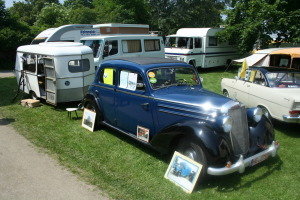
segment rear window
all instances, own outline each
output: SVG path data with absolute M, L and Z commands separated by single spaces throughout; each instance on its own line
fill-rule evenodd
M 217 46 L 218 44 L 218 42 L 217 37 L 211 36 L 209 36 L 209 46 Z
M 148 40 L 144 40 L 145 51 L 147 52 L 150 51 L 160 51 L 161 47 L 160 46 L 160 40 L 158 39 L 146 39 Z
M 89 71 L 90 69 L 90 63 L 88 59 L 83 59 L 81 60 L 73 60 L 69 61 L 68 66 L 68 70 L 72 73 L 82 72 Z
M 124 40 L 123 39 L 122 44 L 123 53 L 132 53 L 141 52 L 142 50 L 141 45 L 141 41 L 139 40 Z

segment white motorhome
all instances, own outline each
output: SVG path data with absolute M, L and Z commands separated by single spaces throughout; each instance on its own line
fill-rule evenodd
M 31 43 L 32 44 L 38 44 L 42 42 L 79 42 L 82 37 L 98 35 L 100 35 L 100 31 L 99 29 L 95 29 L 94 30 L 93 25 L 85 24 L 68 24 L 70 25 L 65 25 L 55 28 L 50 28 L 43 31 L 36 36 Z
M 201 68 L 205 68 L 221 66 L 228 65 L 231 61 L 239 56 L 237 49 L 228 42 L 219 42 L 217 38 L 216 33 L 222 30 L 224 28 L 180 28 L 175 35 L 170 35 L 166 37 L 165 57 L 168 58 L 183 61 L 196 67 Z
M 146 34 L 148 35 L 139 35 L 141 34 L 134 35 L 118 34 L 116 35 L 104 35 L 88 37 L 82 38 L 81 41 L 83 44 L 89 46 L 93 51 L 95 67 L 97 67 L 105 60 L 118 57 L 159 57 L 164 58 L 164 45 L 162 37 L 154 35 Z
M 81 43 L 56 42 L 54 43 L 42 43 L 35 45 L 20 46 L 17 50 L 15 69 L 18 83 L 21 90 L 35 98 L 45 99 L 49 103 L 55 105 L 61 102 L 80 101 L 84 96 L 95 75 L 95 71 L 92 50 L 88 47 L 81 44 Z

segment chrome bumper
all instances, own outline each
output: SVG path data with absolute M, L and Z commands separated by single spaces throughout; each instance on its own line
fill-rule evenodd
M 287 115 L 283 115 L 283 121 L 286 122 L 296 123 L 300 123 L 300 116 L 295 117 Z
M 216 176 L 220 175 L 224 175 L 229 174 L 234 172 L 239 171 L 239 173 L 243 173 L 244 172 L 246 167 L 250 166 L 253 160 L 265 156 L 269 156 L 270 154 L 273 158 L 275 156 L 279 147 L 279 145 L 277 142 L 273 141 L 271 145 L 266 149 L 263 151 L 248 158 L 244 159 L 242 155 L 240 157 L 238 161 L 229 167 L 218 168 L 208 167 L 207 172 L 208 174 L 212 175 L 216 175 Z

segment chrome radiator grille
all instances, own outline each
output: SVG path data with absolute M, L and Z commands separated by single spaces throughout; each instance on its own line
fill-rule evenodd
M 230 135 L 232 143 L 233 150 L 235 155 L 244 154 L 248 152 L 249 146 L 249 134 L 247 117 L 246 108 L 244 107 L 237 107 L 239 108 L 234 108 L 229 110 L 229 116 L 231 116 L 233 120 L 233 126 Z

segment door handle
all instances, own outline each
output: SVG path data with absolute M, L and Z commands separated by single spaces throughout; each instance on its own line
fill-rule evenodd
M 144 110 L 149 110 L 149 103 L 142 103 L 141 105 Z

